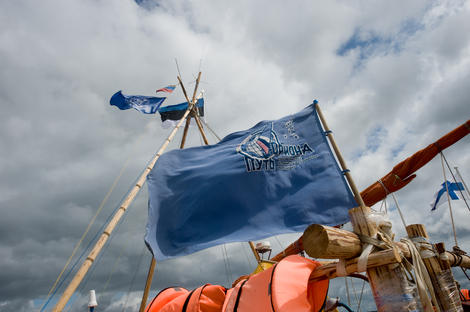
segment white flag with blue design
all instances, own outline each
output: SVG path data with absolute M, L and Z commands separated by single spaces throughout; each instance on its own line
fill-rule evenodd
M 468 200 L 467 192 L 469 192 L 465 188 L 463 183 L 459 181 L 455 182 L 446 181 L 441 184 L 441 188 L 434 194 L 434 198 L 430 205 L 432 211 L 436 210 L 438 206 L 440 206 L 448 201 L 446 193 L 448 189 L 449 198 L 452 200 L 456 200 L 463 199 Z

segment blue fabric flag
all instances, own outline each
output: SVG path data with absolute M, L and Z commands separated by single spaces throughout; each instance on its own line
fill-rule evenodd
M 134 96 L 124 95 L 120 90 L 111 97 L 110 101 L 110 105 L 118 106 L 117 107 L 122 110 L 126 110 L 132 108 L 133 108 L 143 113 L 148 114 L 153 114 L 157 112 L 160 106 L 164 101 L 167 97 L 161 97 L 143 96 L 137 95 L 139 96 Z
M 275 121 L 262 121 L 249 130 L 232 133 L 217 144 L 171 151 L 162 155 L 147 178 L 149 191 L 149 212 L 145 241 L 158 261 L 195 252 L 218 244 L 240 241 L 256 240 L 283 233 L 303 231 L 309 224 L 318 223 L 329 225 L 341 224 L 348 221 L 348 209 L 357 205 L 328 145 L 325 134 L 321 126 L 313 103 L 300 112 Z
M 450 181 L 446 181 L 441 185 L 441 189 L 436 192 L 433 200 L 430 204 L 431 208 L 431 212 L 437 209 L 437 207 L 447 202 L 447 196 L 442 196 L 447 192 L 447 188 L 448 190 L 450 199 L 452 200 L 456 200 L 460 199 L 456 192 L 460 191 L 462 197 L 463 196 L 465 195 L 461 192 L 465 190 L 462 182 L 452 183 Z

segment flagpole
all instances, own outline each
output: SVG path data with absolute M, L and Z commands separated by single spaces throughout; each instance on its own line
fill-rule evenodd
M 154 271 L 156 265 L 156 261 L 153 256 L 151 262 L 149 269 L 145 286 L 143 295 L 141 301 L 139 312 L 144 312 L 150 289 L 152 282 Z M 194 103 L 201 75 L 201 72 L 199 72 L 193 94 L 192 102 L 190 103 L 188 99 L 187 94 L 182 81 L 179 76 L 177 77 L 180 84 L 182 88 L 184 94 L 188 102 L 188 110 L 193 111 L 194 107 L 193 105 Z M 184 130 L 182 139 L 180 145 L 180 149 L 183 149 L 185 144 L 187 134 L 192 114 L 185 115 L 182 119 L 183 121 L 186 117 L 186 122 Z
M 139 178 L 136 184 L 123 201 L 119 209 L 117 210 L 86 259 L 64 292 L 56 305 L 52 311 L 57 312 L 62 311 L 70 298 L 73 294 L 81 282 L 113 231 L 117 224 L 137 195 L 145 182 L 147 176 L 153 168 L 156 162 L 167 147 L 176 134 L 181 125 L 189 114 L 192 107 L 188 104 L 188 108 L 182 118 L 175 127 L 155 155 L 148 164 L 146 168 Z
M 365 204 L 358 189 L 357 188 L 351 175 L 349 169 L 348 170 L 344 160 L 334 139 L 332 132 L 329 128 L 324 117 L 317 100 L 314 100 L 315 107 L 321 122 L 336 155 L 347 180 L 355 197 L 356 201 L 361 207 L 365 207 Z
M 445 171 L 443 155 L 442 151 L 440 152 L 441 158 L 441 163 L 443 172 L 444 182 L 446 190 L 447 200 L 448 200 L 448 204 L 450 215 L 452 226 L 454 238 L 455 246 L 459 247 L 458 246 L 456 231 L 454 221 L 453 215 L 450 198 L 448 185 Z

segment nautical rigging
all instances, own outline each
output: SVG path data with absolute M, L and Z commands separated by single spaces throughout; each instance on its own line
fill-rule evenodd
M 409 238 L 401 242 L 395 242 L 390 222 L 380 214 L 368 208 L 412 181 L 416 177 L 414 173 L 440 152 L 445 180 L 444 159 L 450 171 L 450 167 L 441 150 L 455 143 L 470 132 L 469 121 L 434 143 L 395 166 L 391 172 L 362 192 L 358 190 L 316 100 L 307 109 L 299 113 L 302 117 L 311 116 L 318 119 L 320 127 L 320 143 L 328 140 L 339 163 L 338 175 L 346 179 L 356 204 L 348 207 L 353 232 L 321 224 L 310 224 L 300 238 L 281 253 L 267 260 L 260 258 L 259 253 L 264 254 L 271 247 L 257 246 L 250 240 L 249 244 L 259 265 L 255 273 L 238 278 L 230 290 L 217 285 L 202 286 L 194 291 L 202 298 L 209 298 L 224 311 L 236 311 L 238 303 L 239 311 L 251 311 L 246 300 L 251 296 L 248 289 L 259 287 L 271 276 L 270 284 L 274 282 L 273 276 L 287 284 L 293 282 L 289 279 L 283 279 L 283 274 L 294 274 L 308 289 L 309 296 L 320 296 L 315 299 L 302 297 L 297 293 L 299 300 L 313 309 L 319 309 L 324 304 L 329 279 L 341 276 L 355 276 L 361 272 L 365 272 L 370 285 L 379 311 L 416 310 L 461 311 L 462 305 L 450 266 L 459 266 L 464 270 L 470 267 L 470 257 L 458 251 L 457 236 L 454 229 L 455 244 L 457 248 L 449 252 L 442 243 L 432 244 L 424 226 L 420 224 L 406 225 L 402 214 L 400 214 Z M 321 156 L 314 153 L 320 148 L 311 141 L 302 141 L 302 125 L 296 120 L 297 114 L 272 122 L 270 128 L 261 123 L 258 130 L 255 126 L 250 133 L 241 133 L 235 156 L 242 161 L 243 175 L 292 170 Z M 148 178 L 150 188 L 155 178 L 154 167 L 181 125 L 185 122 L 180 148 L 184 148 L 191 119 L 194 119 L 205 145 L 209 144 L 203 125 L 213 132 L 201 118 L 196 96 L 201 76 L 199 71 L 191 100 L 179 75 L 178 81 L 187 102 L 187 107 L 173 130 L 148 165 L 103 232 L 95 245 L 52 311 L 62 311 L 66 304 L 85 276 L 121 218 Z M 157 231 L 157 238 L 145 239 L 153 254 L 139 311 L 157 312 L 156 306 L 160 306 L 165 312 L 163 301 L 174 304 L 183 299 L 184 306 L 195 304 L 202 306 L 202 301 L 197 301 L 190 291 L 180 292 L 174 288 L 160 294 L 146 307 L 157 258 L 163 259 L 186 254 L 202 249 L 193 246 L 172 250 L 166 248 L 165 241 L 160 239 Z M 118 91 L 112 99 L 120 109 L 134 108 L 145 113 L 156 113 L 165 98 L 127 96 Z M 287 301 L 275 290 L 285 286 L 279 284 L 270 294 L 271 305 L 282 311 L 282 307 Z M 318 262 L 296 255 L 304 250 L 311 258 L 340 259 L 332 262 Z M 414 282 L 410 283 L 407 272 L 414 272 Z M 282 131 L 289 140 L 282 142 L 279 138 Z M 469 189 L 459 189 L 469 210 L 463 191 Z M 187 154 L 173 153 L 166 158 Z M 220 237 L 232 234 L 221 231 Z M 450 190 L 445 183 L 447 197 Z M 265 308 L 264 298 L 259 304 Z M 182 158 L 186 163 L 192 158 Z M 293 288 L 302 286 L 291 284 Z M 221 144 L 228 141 L 228 136 Z M 150 205 L 155 204 L 150 198 Z M 419 295 L 415 291 L 417 286 Z

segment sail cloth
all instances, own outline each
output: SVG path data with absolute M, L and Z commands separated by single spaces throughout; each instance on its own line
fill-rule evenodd
M 116 106 L 121 110 L 125 110 L 133 108 L 143 113 L 148 114 L 155 114 L 158 110 L 160 106 L 164 101 L 167 97 L 158 97 L 135 95 L 126 95 L 122 94 L 122 91 L 118 91 L 111 97 L 110 101 L 110 105 Z
M 394 192 L 404 187 L 417 176 L 413 173 L 423 166 L 436 156 L 441 151 L 455 143 L 470 133 L 470 119 L 468 121 L 439 139 L 439 140 L 429 145 L 398 164 L 386 175 L 380 179 L 381 183 L 377 181 L 361 192 L 361 196 L 367 206 L 371 206 L 386 197 L 389 192 Z M 386 188 L 386 191 L 383 186 L 383 184 Z
M 184 115 L 188 107 L 188 101 L 180 104 L 161 107 L 158 111 L 160 114 L 162 122 L 162 128 L 168 128 L 176 125 L 177 121 L 179 121 Z M 204 117 L 204 99 L 200 97 L 197 101 L 196 106 L 197 111 L 200 117 Z
M 221 243 L 254 240 L 282 233 L 302 231 L 308 225 L 314 223 L 333 225 L 348 222 L 348 209 L 357 206 L 330 149 L 318 118 L 314 103 L 300 112 L 274 121 L 262 121 L 250 129 L 230 134 L 217 144 L 171 151 L 162 155 L 147 178 L 149 193 L 149 211 L 145 240 L 157 261 L 192 253 Z

